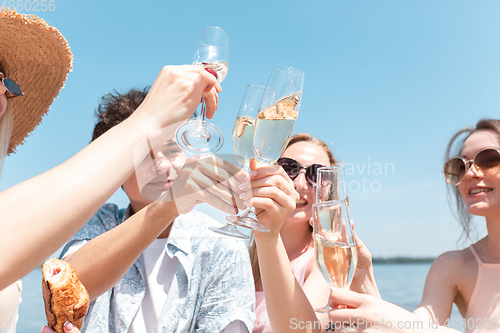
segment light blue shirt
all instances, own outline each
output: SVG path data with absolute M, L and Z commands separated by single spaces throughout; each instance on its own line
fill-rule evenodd
M 243 241 L 214 233 L 207 228 L 219 223 L 202 213 L 194 211 L 178 217 L 173 224 L 167 243 L 167 254 L 172 258 L 176 257 L 179 262 L 164 306 L 155 333 L 205 332 L 210 333 L 220 332 L 231 322 L 241 320 L 251 333 L 255 317 L 254 312 L 255 292 L 248 251 Z M 145 285 L 141 261 L 138 259 L 121 280 L 112 289 L 92 301 L 81 332 L 96 333 L 127 333 L 133 319 L 139 308 L 145 293 Z M 60 256 L 62 258 L 74 242 L 88 241 L 113 228 L 125 220 L 127 211 L 112 204 L 105 204 L 94 216 L 65 246 Z

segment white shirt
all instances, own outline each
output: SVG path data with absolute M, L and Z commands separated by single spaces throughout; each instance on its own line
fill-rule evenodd
M 168 292 L 178 264 L 178 258 L 170 258 L 166 253 L 166 246 L 168 238 L 154 240 L 142 254 L 139 259 L 142 263 L 143 270 L 143 274 L 145 278 L 145 294 L 139 309 L 134 318 L 127 333 L 147 333 L 154 332 L 164 305 L 167 299 Z M 228 324 L 220 333 L 248 333 L 248 329 L 243 322 L 238 320 Z M 73 243 L 66 253 L 65 256 L 75 252 L 88 242 L 83 240 Z

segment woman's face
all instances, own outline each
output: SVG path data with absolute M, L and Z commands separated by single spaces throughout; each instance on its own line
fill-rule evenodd
M 131 202 L 132 208 L 136 212 L 152 202 L 160 198 L 161 194 L 169 189 L 184 165 L 186 158 L 184 153 L 174 140 L 170 140 L 161 144 L 153 149 L 155 157 L 155 161 L 153 161 L 150 154 L 137 166 L 135 172 L 127 179 L 123 185 L 125 191 Z
M 481 172 L 476 172 L 474 168 L 470 168 L 467 172 L 464 180 L 458 185 L 462 198 L 469 213 L 474 215 L 487 216 L 494 214 L 500 214 L 500 173 L 489 177 L 483 178 Z M 487 130 L 482 130 L 474 133 L 465 141 L 462 148 L 461 155 L 467 160 L 473 159 L 476 153 L 480 150 L 487 147 L 493 147 L 500 148 L 500 137 L 495 132 Z
M 312 205 L 315 201 L 315 188 L 309 185 L 305 176 L 305 170 L 301 169 L 300 173 L 293 181 L 295 189 L 300 195 L 299 201 L 297 202 L 295 211 L 287 217 L 287 222 L 292 221 L 308 221 L 312 216 Z M 303 167 L 307 167 L 313 164 L 320 164 L 326 166 L 330 166 L 329 159 L 327 154 L 324 149 L 317 145 L 309 142 L 299 142 L 292 145 L 286 149 L 282 156 L 283 157 L 294 159 Z

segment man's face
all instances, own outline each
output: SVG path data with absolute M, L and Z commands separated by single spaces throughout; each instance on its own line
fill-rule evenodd
M 134 173 L 127 179 L 123 185 L 125 191 L 131 202 L 134 212 L 136 212 L 152 202 L 159 199 L 162 193 L 168 191 L 170 187 L 184 165 L 186 158 L 183 151 L 174 140 L 169 140 L 154 147 L 146 157 L 137 165 Z M 154 159 L 151 155 L 154 154 Z

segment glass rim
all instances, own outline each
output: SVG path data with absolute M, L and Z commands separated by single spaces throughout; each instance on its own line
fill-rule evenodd
M 200 35 L 200 41 L 203 45 L 207 46 L 224 47 L 228 45 L 229 41 L 229 37 L 226 31 L 220 27 L 216 26 L 210 26 L 203 29 Z M 226 38 L 226 40 L 225 44 L 220 45 L 208 44 L 203 41 L 203 33 L 209 29 L 216 29 L 221 31 L 225 34 Z
M 255 84 L 248 84 L 247 86 L 247 90 L 249 88 L 254 89 L 260 92 L 265 92 L 267 88 L 266 86 Z
M 330 170 L 335 171 L 333 170 L 338 170 L 342 171 L 343 169 L 345 172 L 345 167 L 343 166 L 337 165 L 333 165 L 335 166 L 325 166 L 317 169 L 318 172 L 322 171 L 326 171 Z
M 275 69 L 279 70 L 283 72 L 288 72 L 290 71 L 298 74 L 305 75 L 305 74 L 303 71 L 291 66 L 283 65 L 274 65 L 273 69 Z

